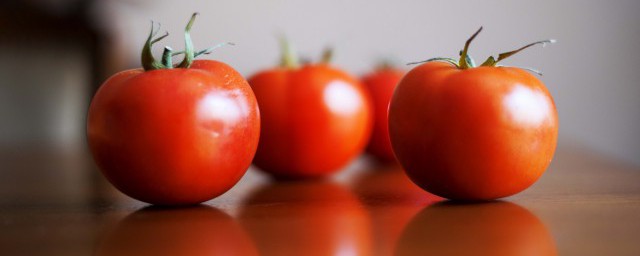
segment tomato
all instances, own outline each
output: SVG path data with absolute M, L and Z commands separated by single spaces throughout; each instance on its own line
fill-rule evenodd
M 335 172 L 347 164 L 363 150 L 371 130 L 371 106 L 366 92 L 358 80 L 341 70 L 330 66 L 325 62 L 317 64 L 307 64 L 301 67 L 293 65 L 266 70 L 256 74 L 248 80 L 256 96 L 260 108 L 262 121 L 260 140 L 254 163 L 261 170 L 280 178 L 308 178 L 324 176 Z
M 532 255 L 549 256 L 558 254 L 553 238 L 541 220 L 527 209 L 513 203 L 497 201 L 493 202 L 474 204 L 461 204 L 449 202 L 439 203 L 425 208 L 412 219 L 403 231 L 394 255 L 402 256 L 407 255 L 416 255 L 417 251 L 420 255 L 479 255 L 483 256 L 510 255 Z
M 170 205 L 196 204 L 213 198 L 227 191 L 241 178 L 248 168 L 257 148 L 260 120 L 256 100 L 246 80 L 231 67 L 221 62 L 208 60 L 193 61 L 189 68 L 163 68 L 147 71 L 140 69 L 123 71 L 111 77 L 99 88 L 90 105 L 87 123 L 88 142 L 95 161 L 106 178 L 119 190 L 136 199 L 153 204 Z
M 542 82 L 529 73 L 519 68 L 505 67 L 496 67 L 495 63 L 533 44 L 512 52 L 501 54 L 497 61 L 492 57 L 479 67 L 469 66 L 472 62 L 466 59 L 466 52 L 472 36 L 465 47 L 459 66 L 438 61 L 425 63 L 414 68 L 404 77 L 394 92 L 389 111 L 389 128 L 392 145 L 397 157 L 411 180 L 427 191 L 449 199 L 472 200 L 490 200 L 515 194 L 529 187 L 543 174 L 553 157 L 557 142 L 558 128 L 558 116 L 552 97 Z
M 186 255 L 259 255 L 249 236 L 237 222 L 229 215 L 217 209 L 205 205 L 185 208 L 166 208 L 148 207 L 130 214 L 116 224 L 102 235 L 93 255 Z
M 268 184 L 256 190 L 244 201 L 239 214 L 240 222 L 252 238 L 261 255 L 303 255 L 307 256 L 344 255 L 372 255 L 371 246 L 371 224 L 368 214 L 356 196 L 347 188 L 338 184 L 322 180 L 307 180 L 295 182 L 279 182 Z
M 370 140 L 366 150 L 381 161 L 388 162 L 395 161 L 395 159 L 389 136 L 388 127 L 388 107 L 395 88 L 405 73 L 403 70 L 393 68 L 389 66 L 384 66 L 363 77 L 362 82 L 368 90 L 371 98 L 374 112 L 374 124 Z

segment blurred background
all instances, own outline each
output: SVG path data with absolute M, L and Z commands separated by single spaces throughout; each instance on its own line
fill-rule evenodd
M 480 62 L 490 55 L 515 49 L 530 42 L 551 38 L 559 40 L 557 44 L 529 49 L 507 60 L 502 64 L 535 68 L 544 72 L 542 79 L 552 93 L 560 115 L 560 149 L 587 148 L 635 166 L 640 166 L 640 77 L 637 64 L 640 42 L 640 2 L 632 0 L 610 1 L 425 1 L 326 0 L 322 1 L 263 0 L 246 1 L 56 0 L 5 1 L 0 4 L 0 162 L 0 179 L 33 181 L 32 195 L 48 194 L 51 188 L 38 188 L 37 183 L 45 179 L 64 179 L 66 184 L 87 178 L 86 166 L 91 166 L 85 142 L 85 115 L 92 95 L 105 78 L 120 70 L 139 67 L 139 54 L 153 21 L 160 22 L 171 35 L 162 42 L 178 50 L 184 46 L 182 31 L 191 14 L 199 11 L 192 34 L 196 48 L 201 49 L 222 42 L 235 42 L 235 46 L 222 48 L 205 57 L 220 60 L 233 66 L 246 76 L 277 63 L 280 55 L 277 36 L 286 34 L 302 57 L 317 60 L 325 47 L 332 46 L 335 50 L 334 64 L 357 76 L 369 71 L 382 59 L 389 59 L 399 65 L 435 57 L 455 57 L 467 38 L 482 25 L 485 29 L 471 46 L 471 54 Z M 48 163 L 41 176 L 18 172 L 25 164 Z M 60 186 L 57 194 L 75 195 L 76 189 L 85 190 L 92 187 Z M 16 188 L 0 188 L 2 196 Z M 161 46 L 157 46 L 156 53 L 160 55 Z

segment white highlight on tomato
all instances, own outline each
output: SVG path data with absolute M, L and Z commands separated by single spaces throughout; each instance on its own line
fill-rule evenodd
M 523 125 L 536 126 L 540 125 L 551 117 L 551 103 L 546 95 L 541 91 L 532 89 L 522 85 L 516 85 L 513 89 L 504 99 L 503 103 L 507 110 L 509 118 Z
M 204 97 L 199 103 L 197 107 L 196 117 L 198 121 L 208 129 L 211 130 L 212 136 L 218 137 L 222 134 L 224 135 L 228 134 L 231 128 L 240 121 L 244 119 L 249 113 L 249 106 L 242 100 L 236 100 L 243 97 L 241 90 L 236 89 L 231 91 L 213 91 L 204 96 Z
M 323 95 L 323 99 L 325 103 L 329 108 L 333 112 L 339 114 L 349 115 L 354 113 L 358 111 L 363 104 L 362 100 L 355 88 L 354 88 L 349 84 L 343 81 L 339 80 L 335 80 L 326 87 Z

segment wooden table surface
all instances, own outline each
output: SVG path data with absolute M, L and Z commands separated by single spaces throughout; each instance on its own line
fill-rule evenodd
M 640 169 L 632 167 L 581 149 L 560 147 L 550 168 L 536 184 L 522 193 L 499 201 L 471 204 L 458 204 L 446 201 L 424 192 L 411 183 L 397 166 L 382 166 L 362 157 L 343 172 L 328 180 L 308 182 L 276 182 L 251 168 L 239 184 L 222 196 L 197 207 L 172 209 L 151 207 L 120 194 L 99 175 L 86 151 L 8 149 L 0 153 L 0 255 L 555 255 L 640 255 Z

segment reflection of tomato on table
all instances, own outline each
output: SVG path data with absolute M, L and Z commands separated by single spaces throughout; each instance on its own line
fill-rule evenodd
M 350 186 L 354 192 L 363 203 L 369 213 L 372 225 L 373 251 L 373 255 L 394 255 L 394 250 L 402 232 L 407 224 L 413 216 L 426 206 L 433 204 L 444 199 L 424 191 L 412 182 L 409 179 L 401 168 L 396 164 L 386 166 L 375 166 L 362 171 L 351 180 Z
M 492 202 L 473 204 L 460 204 L 445 202 L 427 207 L 414 217 L 405 229 L 396 250 L 398 256 L 413 255 L 472 255 L 485 256 L 536 255 L 540 256 L 557 255 L 555 244 L 548 230 L 538 217 L 522 207 L 510 202 L 496 201 Z
M 346 188 L 338 184 L 324 181 L 306 181 L 301 182 L 272 183 L 255 190 L 243 203 L 240 210 L 239 219 L 254 241 L 261 255 L 305 255 L 309 256 L 342 255 L 371 255 L 371 226 L 367 212 L 356 196 Z
M 249 237 L 238 223 L 227 214 L 217 209 L 207 206 L 196 206 L 187 208 L 170 208 L 148 207 L 130 214 L 113 228 L 106 233 L 97 246 L 96 255 L 104 255 L 139 256 L 144 255 L 171 256 L 182 255 L 196 256 L 214 255 L 245 256 L 259 255 Z

